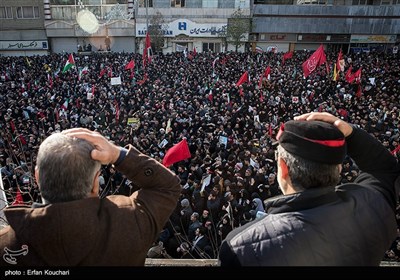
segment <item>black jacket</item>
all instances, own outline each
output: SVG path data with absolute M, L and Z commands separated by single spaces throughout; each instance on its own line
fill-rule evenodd
M 396 223 L 394 211 L 397 195 L 394 187 L 396 178 L 400 175 L 400 168 L 394 157 L 374 138 L 361 129 L 354 128 L 353 133 L 346 139 L 348 152 L 362 171 L 354 183 L 341 185 L 334 188 L 324 188 L 310 189 L 299 193 L 273 198 L 266 201 L 266 207 L 267 215 L 232 231 L 221 245 L 219 258 L 221 266 L 296 266 L 305 265 L 310 266 L 379 265 L 385 252 L 396 237 Z

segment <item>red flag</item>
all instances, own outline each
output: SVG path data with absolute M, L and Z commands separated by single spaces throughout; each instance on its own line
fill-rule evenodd
M 391 151 L 392 155 L 396 156 L 394 155 L 398 154 L 396 153 L 400 151 L 400 143 L 395 149 Z
M 208 99 L 211 103 L 213 101 L 213 97 L 212 90 L 210 90 L 210 92 L 208 96 Z
M 15 129 L 15 125 L 13 121 L 14 120 L 10 120 L 10 125 L 12 133 L 14 132 L 16 128 Z
M 102 69 L 101 70 L 99 76 L 100 79 L 107 71 L 109 69 L 107 67 Z
M 244 83 L 245 82 L 249 83 L 248 71 L 244 72 L 236 84 L 237 87 Z
M 283 55 L 282 65 L 284 65 L 285 61 L 285 60 L 290 59 L 293 57 L 293 51 L 289 52 L 288 52 Z
M 132 69 L 134 68 L 135 64 L 134 60 L 132 60 L 125 66 L 125 70 Z
M 20 188 L 17 188 L 16 197 L 14 201 L 13 200 L 12 205 L 24 205 L 24 201 L 21 193 L 19 189 Z
M 361 83 L 361 79 L 362 67 L 360 67 L 354 74 L 354 76 L 356 83 L 360 84 Z
M 19 139 L 20 139 L 22 145 L 26 145 L 27 143 L 26 139 L 22 136 L 24 135 L 19 135 Z
M 322 44 L 302 65 L 304 76 L 306 77 L 312 73 L 316 68 L 326 62 L 326 56 L 324 52 L 324 48 Z
M 151 62 L 151 57 L 150 53 L 151 47 L 151 43 L 149 34 L 147 31 L 146 35 L 145 44 L 143 51 L 143 65 L 144 67 L 149 63 Z
M 351 77 L 353 76 L 352 73 L 352 67 L 350 64 L 350 67 L 349 67 L 347 72 L 346 73 L 345 78 L 348 83 L 351 83 L 354 79 Z
M 349 73 L 350 67 L 346 75 L 346 80 L 348 83 L 352 83 L 355 79 L 356 83 L 360 83 L 361 81 L 361 73 L 362 69 L 361 67 L 353 74 Z
M 193 49 L 193 55 L 196 56 L 197 55 L 197 51 L 195 46 Z
M 186 139 L 184 139 L 175 145 L 167 151 L 164 157 L 162 162 L 164 166 L 168 167 L 173 164 L 175 163 L 191 157 L 191 156 L 188 145 Z

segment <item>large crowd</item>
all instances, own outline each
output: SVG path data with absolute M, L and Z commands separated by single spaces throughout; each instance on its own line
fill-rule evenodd
M 280 124 L 299 114 L 311 111 L 327 111 L 361 127 L 379 139 L 395 156 L 399 157 L 400 85 L 399 55 L 390 53 L 352 53 L 344 55 L 346 66 L 336 82 L 332 79 L 334 66 L 338 52 L 327 52 L 327 62 L 304 79 L 301 65 L 311 55 L 311 51 L 296 51 L 291 59 L 282 60 L 283 53 L 214 53 L 210 52 L 196 53 L 191 52 L 154 55 L 145 67 L 140 54 L 116 53 L 82 55 L 74 54 L 75 67 L 63 73 L 63 69 L 69 54 L 56 54 L 28 57 L 0 57 L 0 162 L 2 178 L 8 204 L 12 204 L 18 197 L 28 204 L 40 200 L 40 193 L 32 177 L 36 154 L 41 141 L 53 132 L 72 127 L 84 127 L 101 132 L 119 145 L 124 146 L 130 143 L 161 162 L 167 150 L 186 137 L 192 157 L 174 164 L 170 168 L 181 178 L 182 190 L 176 209 L 149 253 L 149 257 L 196 258 L 215 258 L 220 243 L 231 230 L 264 214 L 264 200 L 281 194 L 277 183 L 273 143 Z M 109 165 L 102 169 L 100 196 L 119 194 L 129 195 L 138 188 Z M 351 182 L 358 174 L 358 168 L 349 158 L 343 163 L 342 182 Z M 383 259 L 400 261 L 400 233 Z M 345 76 L 350 64 L 354 70 L 362 68 L 361 83 L 347 83 Z M 249 82 L 236 86 L 239 79 L 246 70 L 249 75 Z M 259 78 L 269 65 L 271 69 L 270 77 Z M 132 69 L 124 69 L 132 59 L 136 63 Z M 400 226 L 400 207 L 397 207 L 397 219 Z

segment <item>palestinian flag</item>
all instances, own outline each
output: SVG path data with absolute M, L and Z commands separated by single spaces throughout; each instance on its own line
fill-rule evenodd
M 70 69 L 71 67 L 75 67 L 75 61 L 72 54 L 70 54 L 68 59 L 62 71 L 62 73 L 64 73 Z

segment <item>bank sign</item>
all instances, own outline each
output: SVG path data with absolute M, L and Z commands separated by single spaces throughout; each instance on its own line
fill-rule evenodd
M 218 37 L 222 32 L 222 34 L 226 32 L 227 24 L 225 23 L 207 23 L 209 24 L 198 23 L 185 19 L 179 19 L 166 24 L 166 28 L 164 31 L 164 37 L 174 37 L 183 34 L 192 37 Z M 136 37 L 145 37 L 147 31 L 146 24 L 138 23 L 136 25 Z
M 37 41 L 37 40 L 28 41 L 24 41 L 20 40 L 21 41 L 0 41 L 0 50 L 35 50 L 48 49 L 48 44 L 47 40 L 41 40 Z

